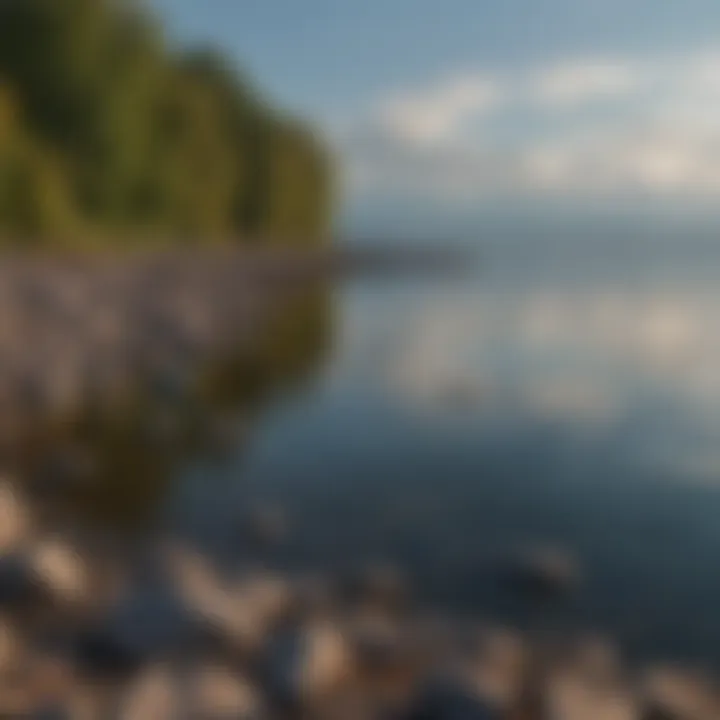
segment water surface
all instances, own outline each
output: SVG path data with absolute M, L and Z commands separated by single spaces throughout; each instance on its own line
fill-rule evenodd
M 461 277 L 360 278 L 317 293 L 309 304 L 288 309 L 286 321 L 270 328 L 256 355 L 211 371 L 184 416 L 175 406 L 171 416 L 189 418 L 182 444 L 173 444 L 160 468 L 156 442 L 144 446 L 136 423 L 128 422 L 109 445 L 128 460 L 115 487 L 131 508 L 141 504 L 151 528 L 171 529 L 233 564 L 246 561 L 237 528 L 246 508 L 259 505 L 281 506 L 289 516 L 290 538 L 265 560 L 291 568 L 344 571 L 366 561 L 393 561 L 407 570 L 422 600 L 455 610 L 522 622 L 526 609 L 500 592 L 493 572 L 499 558 L 514 548 L 548 543 L 571 549 L 583 562 L 587 579 L 581 594 L 563 610 L 563 622 L 613 633 L 632 651 L 654 657 L 685 658 L 720 665 L 720 449 L 720 244 L 713 237 L 589 232 L 585 235 L 494 234 L 474 241 L 481 260 L 476 270 Z M 123 504 L 104 490 L 99 494 L 114 512 Z M 145 494 L 127 490 L 128 471 Z

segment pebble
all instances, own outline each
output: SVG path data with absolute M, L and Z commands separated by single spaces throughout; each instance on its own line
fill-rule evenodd
M 243 537 L 252 544 L 262 548 L 276 546 L 284 540 L 288 533 L 289 526 L 288 519 L 282 508 L 276 505 L 263 505 L 249 509 L 243 518 L 241 525 Z
M 639 709 L 637 701 L 630 695 L 627 689 L 619 685 L 613 688 L 600 688 L 589 683 L 579 674 L 567 673 L 559 676 L 549 678 L 547 692 L 547 702 L 550 717 L 554 720 L 639 720 Z
M 87 599 L 90 588 L 90 580 L 88 568 L 77 550 L 59 540 L 51 538 L 40 541 L 29 550 L 29 564 L 39 581 L 55 599 L 73 604 Z
M 253 653 L 260 647 L 271 630 L 292 609 L 293 597 L 289 582 L 281 576 L 260 572 L 248 575 L 233 583 L 224 581 L 214 569 L 199 555 L 171 548 L 168 555 L 171 565 L 172 574 L 183 602 L 190 612 L 206 625 L 210 631 L 220 631 L 239 649 Z
M 28 509 L 25 502 L 21 497 L 17 488 L 7 481 L 2 481 L 0 485 L 0 554 L 4 554 L 15 550 L 29 538 L 32 528 Z
M 331 622 L 312 622 L 306 626 L 287 630 L 271 639 L 265 663 L 265 681 L 269 696 L 285 707 L 296 708 L 311 706 L 351 678 L 355 670 L 355 663 L 351 645 L 340 629 Z
M 45 598 L 41 585 L 26 556 L 20 552 L 0 556 L 0 607 L 11 610 L 31 610 L 41 601 Z
M 445 681 L 432 684 L 421 692 L 418 698 L 402 716 L 401 720 L 505 720 L 504 715 L 500 709 L 460 685 Z
M 192 643 L 195 636 L 195 629 L 190 611 L 172 589 L 160 586 L 137 590 L 123 599 L 95 624 L 81 633 L 76 642 L 76 654 L 79 664 L 90 676 L 111 677 L 125 677 L 133 675 L 149 662 L 160 661 Z
M 391 565 L 381 564 L 372 564 L 348 575 L 345 579 L 341 581 L 342 593 L 345 601 L 352 605 L 370 606 L 376 609 L 392 612 L 405 610 L 411 596 L 409 584 L 407 580 L 399 569 Z
M 65 717 L 78 720 L 112 717 L 122 720 L 184 718 L 202 720 L 420 720 L 720 720 L 716 688 L 705 675 L 681 668 L 653 667 L 634 684 L 616 648 L 605 639 L 591 636 L 563 640 L 559 653 L 539 655 L 531 639 L 513 631 L 450 615 L 423 614 L 410 600 L 410 584 L 395 567 L 372 565 L 338 583 L 322 574 L 293 575 L 254 569 L 220 569 L 201 553 L 176 546 L 163 548 L 159 564 L 151 552 L 148 572 L 126 572 L 134 580 L 110 606 L 86 617 L 85 608 L 103 564 L 79 552 L 76 537 L 58 532 L 38 535 L 38 518 L 31 515 L 29 499 L 0 482 L 0 519 L 8 517 L 7 534 L 0 531 L 0 658 L 0 717 Z M 540 551 L 520 556 L 504 568 L 513 587 L 536 597 L 558 597 L 581 583 L 577 564 L 568 554 Z M 82 626 L 46 629 L 47 614 L 59 625 L 67 616 Z M 37 604 L 49 612 L 25 615 L 22 611 Z M 70 635 L 73 652 L 65 652 L 64 641 Z M 68 604 L 82 612 L 62 613 Z
M 670 720 L 717 720 L 720 716 L 720 704 L 716 689 L 706 678 L 699 674 L 674 668 L 658 667 L 647 670 L 641 682 L 641 695 L 645 709 L 645 716 L 642 720 L 653 717 L 653 713 L 659 718 L 666 717 Z
M 569 553 L 560 549 L 550 548 L 538 548 L 523 552 L 510 559 L 501 567 L 501 578 L 506 586 L 523 597 L 538 600 L 560 598 L 576 590 L 581 583 L 582 577 L 579 562 Z
M 116 720 L 175 720 L 183 716 L 183 708 L 181 704 L 178 680 L 173 674 L 169 667 L 162 665 L 155 665 L 148 668 L 133 682 L 120 701 Z
M 216 720 L 258 720 L 265 715 L 264 703 L 257 687 L 250 681 L 238 673 L 221 666 L 206 666 L 196 671 L 189 684 L 190 702 L 193 717 Z

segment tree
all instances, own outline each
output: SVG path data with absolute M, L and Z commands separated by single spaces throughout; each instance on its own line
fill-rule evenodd
M 305 238 L 321 234 L 327 226 L 330 204 L 329 160 L 323 147 L 309 131 L 266 105 L 247 81 L 239 76 L 221 54 L 210 51 L 171 53 L 157 24 L 139 4 L 120 0 L 5 0 L 0 5 L 0 79 L 13 100 L 4 102 L 18 112 L 13 124 L 19 150 L 0 154 L 0 193 L 0 228 L 5 234 L 34 232 L 49 236 L 72 225 L 99 236 L 126 237 L 151 231 L 200 240 L 268 235 Z M 2 103 L 0 99 L 0 143 L 4 132 Z

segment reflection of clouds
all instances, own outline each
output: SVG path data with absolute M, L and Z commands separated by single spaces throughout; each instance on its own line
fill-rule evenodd
M 475 375 L 484 365 L 505 377 L 510 373 L 513 384 L 518 388 L 537 379 L 560 388 L 565 378 L 576 390 L 582 379 L 609 392 L 614 380 L 630 380 L 659 392 L 692 395 L 701 387 L 703 396 L 714 387 L 720 395 L 720 333 L 712 331 L 720 306 L 720 297 L 702 293 L 567 290 L 508 295 L 476 293 L 420 308 L 398 338 L 393 353 L 398 358 L 392 374 L 396 379 L 422 377 L 430 382 L 444 373 Z
M 677 440 L 672 451 L 675 464 L 682 464 L 682 448 L 691 448 L 695 464 L 720 470 L 719 463 L 700 461 L 700 450 L 678 431 L 682 423 L 714 430 L 706 442 L 714 444 L 720 437 L 720 331 L 715 330 L 720 307 L 720 295 L 709 290 L 657 288 L 620 291 L 594 287 L 590 289 L 542 289 L 530 292 L 479 291 L 448 294 L 403 307 L 384 319 L 389 327 L 394 321 L 395 332 L 386 334 L 364 359 L 362 372 L 391 397 L 416 411 L 445 413 L 472 405 L 479 417 L 504 417 L 606 426 L 656 404 L 681 419 L 676 423 L 646 425 L 643 454 L 666 463 L 668 440 Z

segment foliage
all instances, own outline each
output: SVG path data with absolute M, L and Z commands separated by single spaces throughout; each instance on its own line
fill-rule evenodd
M 0 5 L 0 232 L 5 236 L 39 241 L 62 236 L 145 237 L 151 233 L 191 241 L 258 237 L 311 243 L 324 236 L 328 226 L 331 188 L 328 152 L 307 127 L 269 107 L 220 54 L 206 51 L 182 52 L 171 50 L 155 20 L 137 3 L 126 0 L 4 0 Z

